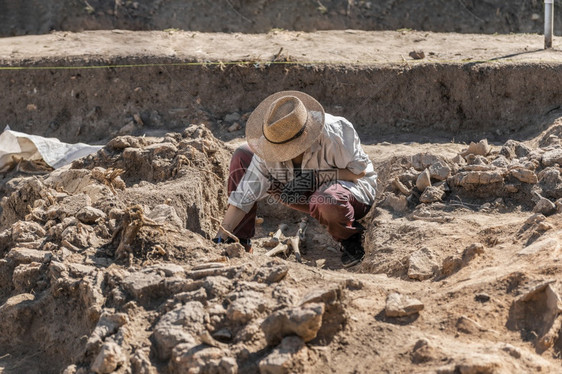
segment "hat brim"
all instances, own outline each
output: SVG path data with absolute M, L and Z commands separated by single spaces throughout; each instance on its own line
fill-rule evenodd
M 251 114 L 248 119 L 246 125 L 246 139 L 253 152 L 265 161 L 274 162 L 280 162 L 287 161 L 296 157 L 306 151 L 319 136 L 323 130 L 325 119 L 325 113 L 321 104 L 308 94 L 298 91 L 282 91 L 271 95 L 262 101 Z M 308 117 L 305 129 L 299 137 L 287 143 L 281 144 L 274 144 L 265 139 L 263 132 L 263 128 L 264 118 L 270 105 L 276 100 L 284 96 L 294 96 L 301 100 L 308 112 Z

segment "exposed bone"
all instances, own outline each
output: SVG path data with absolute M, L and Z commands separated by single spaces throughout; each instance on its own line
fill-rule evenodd
M 263 243 L 265 244 L 262 244 L 266 247 L 275 247 L 279 245 L 280 243 L 284 241 L 284 236 L 283 232 L 287 229 L 288 229 L 288 225 L 283 223 L 278 226 L 278 230 L 277 230 L 269 241 Z
M 299 224 L 299 228 L 296 235 L 286 238 L 282 236 L 282 231 L 288 227 L 286 224 L 279 225 L 279 229 L 275 234 L 273 238 L 276 238 L 281 241 L 272 249 L 265 254 L 271 257 L 282 253 L 285 255 L 287 255 L 290 248 L 294 251 L 297 262 L 302 262 L 302 258 L 300 248 L 300 242 L 304 242 L 306 230 L 308 223 L 307 217 L 304 217 Z
M 266 253 L 266 256 L 272 257 L 282 253 L 286 255 L 289 248 L 289 245 L 284 243 L 279 243 L 278 245 Z

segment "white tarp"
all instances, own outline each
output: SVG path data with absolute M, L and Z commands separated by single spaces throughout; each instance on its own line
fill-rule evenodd
M 62 142 L 55 138 L 46 138 L 39 136 L 27 134 L 11 130 L 7 127 L 0 136 L 0 172 L 5 171 L 11 168 L 13 164 L 23 160 L 35 161 L 43 159 L 48 165 L 56 169 L 68 164 L 77 159 L 98 151 L 103 146 L 95 146 L 82 143 L 70 144 Z

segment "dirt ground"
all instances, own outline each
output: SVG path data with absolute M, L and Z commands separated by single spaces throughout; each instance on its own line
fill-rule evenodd
M 0 176 L 0 373 L 402 373 L 561 373 L 562 346 L 561 287 L 562 141 L 559 49 L 543 51 L 541 35 L 466 35 L 411 31 L 328 31 L 311 33 L 279 30 L 257 35 L 165 31 L 135 32 L 117 30 L 76 33 L 66 32 L 0 39 L 1 124 L 36 134 L 104 144 L 103 150 L 55 171 L 22 162 Z M 339 247 L 316 221 L 309 219 L 302 264 L 291 254 L 268 257 L 268 243 L 281 222 L 288 225 L 285 235 L 294 234 L 303 215 L 282 206 L 261 202 L 253 255 L 244 253 L 238 245 L 215 245 L 211 241 L 226 206 L 227 171 L 231 153 L 242 143 L 246 116 L 264 96 L 279 89 L 302 89 L 317 97 L 330 112 L 352 118 L 379 175 L 377 204 L 364 220 L 366 260 L 351 269 L 341 268 Z M 191 70 L 173 63 L 212 63 Z M 413 59 L 411 51 L 424 51 L 424 59 Z
M 509 1 L 491 0 L 480 1 L 476 0 L 381 0 L 377 1 L 349 0 L 229 0 L 212 2 L 204 0 L 183 1 L 173 0 L 118 1 L 114 0 L 28 0 L 24 3 L 16 0 L 1 0 L 0 5 L 0 36 L 10 36 L 30 34 L 44 34 L 53 31 L 77 31 L 107 29 L 148 30 L 162 30 L 172 28 L 195 31 L 210 32 L 266 33 L 274 29 L 305 31 L 356 29 L 361 30 L 393 30 L 407 28 L 426 31 L 494 34 L 523 33 L 540 33 L 543 29 L 543 1 L 533 0 L 513 0 Z M 555 28 L 559 29 L 562 24 L 561 11 L 555 6 Z

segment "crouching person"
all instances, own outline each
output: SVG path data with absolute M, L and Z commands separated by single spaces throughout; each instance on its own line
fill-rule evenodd
M 363 150 L 358 136 L 351 123 L 344 118 L 327 114 L 320 103 L 307 94 L 296 91 L 282 91 L 269 96 L 259 104 L 249 117 L 246 127 L 246 143 L 234 152 L 230 166 L 230 175 L 228 183 L 229 205 L 223 219 L 222 227 L 237 236 L 248 252 L 252 252 L 251 239 L 255 233 L 256 202 L 267 196 L 274 196 L 289 207 L 309 214 L 326 227 L 329 234 L 342 245 L 341 261 L 345 268 L 361 263 L 365 254 L 362 241 L 363 228 L 357 221 L 366 215 L 374 204 L 377 175 L 370 160 Z M 229 239 L 220 229 L 213 241 L 219 243 Z

